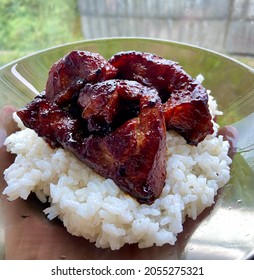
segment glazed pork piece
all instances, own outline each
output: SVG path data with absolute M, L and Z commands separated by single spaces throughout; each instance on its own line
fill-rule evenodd
M 99 174 L 107 178 L 111 178 L 123 191 L 136 198 L 138 202 L 150 204 L 159 197 L 165 183 L 166 171 L 166 129 L 173 129 L 180 133 L 190 144 L 196 145 L 209 134 L 213 132 L 211 118 L 207 105 L 208 97 L 205 89 L 182 70 L 180 66 L 173 62 L 148 53 L 132 52 L 119 53 L 107 61 L 101 55 L 84 51 L 72 51 L 53 65 L 50 70 L 45 90 L 17 113 L 26 127 L 31 128 L 53 148 L 62 147 L 69 151 Z
M 62 58 L 56 63 L 50 69 L 46 86 L 46 93 L 47 99 L 55 102 L 61 105 L 67 104 L 76 97 L 78 96 L 80 90 L 86 83 L 91 82 L 96 82 L 110 79 L 116 77 L 117 70 L 100 55 L 100 54 L 84 51 L 73 51 L 66 55 Z
M 82 117 L 87 120 L 88 126 L 88 130 L 91 132 L 97 132 L 106 133 L 114 130 L 130 119 L 137 117 L 141 112 L 142 108 L 147 107 L 148 112 L 156 104 L 161 108 L 161 102 L 156 89 L 147 87 L 135 81 L 121 80 L 112 79 L 110 80 L 94 84 L 86 84 L 80 92 L 78 100 L 78 104 L 82 111 Z
M 156 55 L 148 53 L 131 51 L 127 52 L 121 52 L 114 55 L 109 61 L 117 70 L 117 78 L 122 79 L 135 80 L 147 86 L 156 88 L 158 91 L 163 103 L 163 108 L 167 129 L 173 129 L 183 136 L 189 144 L 197 145 L 201 141 L 209 134 L 213 133 L 213 126 L 211 121 L 211 117 L 208 106 L 208 95 L 205 88 L 184 71 L 177 63 L 160 57 Z

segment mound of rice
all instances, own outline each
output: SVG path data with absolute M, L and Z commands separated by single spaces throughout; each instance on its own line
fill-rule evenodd
M 140 248 L 150 247 L 154 245 L 161 246 L 165 244 L 176 244 L 177 234 L 183 231 L 183 222 L 187 216 L 194 219 L 207 207 L 211 206 L 214 202 L 214 198 L 218 190 L 227 183 L 230 177 L 230 167 L 231 160 L 227 155 L 229 146 L 228 142 L 223 140 L 222 136 L 216 137 L 218 125 L 214 122 L 214 134 L 209 136 L 196 147 L 188 145 L 184 139 L 173 131 L 167 132 L 167 176 L 164 189 L 160 197 L 151 205 L 141 205 L 132 198 L 121 191 L 112 180 L 101 177 L 67 151 L 60 148 L 53 150 L 33 131 L 24 127 L 18 117 L 13 115 L 21 130 L 9 136 L 5 142 L 8 151 L 17 155 L 15 161 L 4 173 L 7 186 L 3 193 L 8 196 L 11 201 L 19 197 L 26 199 L 33 191 L 42 202 L 50 201 L 51 206 L 43 210 L 49 219 L 60 218 L 67 229 L 73 235 L 82 236 L 92 242 L 98 247 L 117 250 L 127 243 L 137 243 Z M 218 114 L 216 101 L 209 95 L 209 102 L 212 115 Z

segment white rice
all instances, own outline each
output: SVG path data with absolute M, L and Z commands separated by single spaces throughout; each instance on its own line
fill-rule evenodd
M 17 155 L 15 161 L 4 173 L 7 186 L 3 193 L 8 196 L 9 200 L 14 200 L 19 197 L 26 199 L 33 191 L 42 202 L 50 201 L 51 206 L 43 210 L 49 219 L 60 218 L 67 229 L 73 235 L 82 236 L 92 242 L 98 247 L 117 250 L 127 243 L 137 243 L 140 248 L 150 247 L 154 245 L 161 246 L 165 244 L 176 244 L 177 234 L 183 231 L 183 222 L 187 216 L 194 219 L 207 207 L 211 206 L 214 202 L 214 198 L 218 190 L 227 183 L 230 177 L 230 167 L 231 160 L 227 155 L 229 146 L 228 142 L 223 140 L 222 136 L 215 137 L 219 126 L 214 123 L 214 134 L 209 136 L 196 147 L 188 145 L 184 139 L 173 131 L 167 132 L 167 176 L 164 189 L 160 197 L 151 205 L 141 205 L 132 198 L 121 191 L 112 180 L 103 178 L 98 175 L 68 152 L 60 148 L 53 150 L 32 130 L 24 127 L 18 117 L 13 115 L 21 130 L 9 136 L 5 142 L 8 151 Z M 209 102 L 212 115 L 219 114 L 215 100 L 210 95 Z

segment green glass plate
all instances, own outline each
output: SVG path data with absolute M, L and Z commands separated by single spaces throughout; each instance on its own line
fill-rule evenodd
M 220 110 L 225 113 L 217 119 L 220 125 L 234 127 L 238 132 L 238 141 L 234 140 L 234 156 L 231 171 L 231 177 L 230 181 L 217 196 L 215 205 L 204 211 L 195 221 L 187 219 L 184 225 L 184 231 L 180 234 L 175 246 L 166 245 L 139 250 L 136 245 L 128 245 L 117 251 L 99 249 L 84 239 L 71 236 L 58 221 L 49 222 L 42 213 L 43 206 L 32 197 L 25 201 L 19 199 L 13 202 L 7 202 L 5 197 L 1 196 L 0 229 L 0 257 L 8 259 L 131 259 L 243 259 L 250 258 L 254 252 L 254 70 L 238 61 L 208 50 L 189 45 L 166 41 L 142 38 L 110 38 L 105 39 L 77 42 L 45 50 L 13 62 L 0 69 L 0 110 L 2 114 L 0 127 L 1 179 L 1 191 L 5 185 L 2 173 L 4 169 L 11 163 L 12 159 L 5 151 L 3 144 L 4 137 L 11 132 L 11 123 L 8 119 L 8 111 L 12 110 L 10 105 L 17 109 L 30 101 L 36 94 L 44 89 L 49 68 L 56 61 L 68 52 L 75 49 L 97 52 L 108 58 L 118 51 L 133 50 L 155 53 L 163 57 L 179 62 L 188 73 L 195 76 L 201 73 L 205 77 L 204 86 L 212 91 L 212 95 L 216 98 Z

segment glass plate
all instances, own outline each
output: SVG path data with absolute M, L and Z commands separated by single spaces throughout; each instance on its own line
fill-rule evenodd
M 172 60 L 178 61 L 189 74 L 195 76 L 201 73 L 205 77 L 204 86 L 212 91 L 212 95 L 216 98 L 220 110 L 224 111 L 224 115 L 219 117 L 218 121 L 221 126 L 230 126 L 227 132 L 229 137 L 232 131 L 238 130 L 238 139 L 233 139 L 235 153 L 231 169 L 231 180 L 217 196 L 215 205 L 205 210 L 195 221 L 187 219 L 184 225 L 184 231 L 178 236 L 178 240 L 175 246 L 166 245 L 161 247 L 154 247 L 146 249 L 140 249 L 135 245 L 128 245 L 117 251 L 99 249 L 84 239 L 71 236 L 58 220 L 49 222 L 41 211 L 46 207 L 31 196 L 26 202 L 20 199 L 8 203 L 5 197 L 1 196 L 0 229 L 0 257 L 8 259 L 171 259 L 249 259 L 254 251 L 254 123 L 254 72 L 252 68 L 227 57 L 211 51 L 184 44 L 173 42 L 141 38 L 111 38 L 73 43 L 45 50 L 16 61 L 5 66 L 0 69 L 0 90 L 1 132 L 0 136 L 1 168 L 1 191 L 5 185 L 2 172 L 14 159 L 4 151 L 3 140 L 14 128 L 10 120 L 10 114 L 14 109 L 22 106 L 44 89 L 49 68 L 52 64 L 69 51 L 74 49 L 98 52 L 107 58 L 119 51 L 134 50 L 151 52 Z

